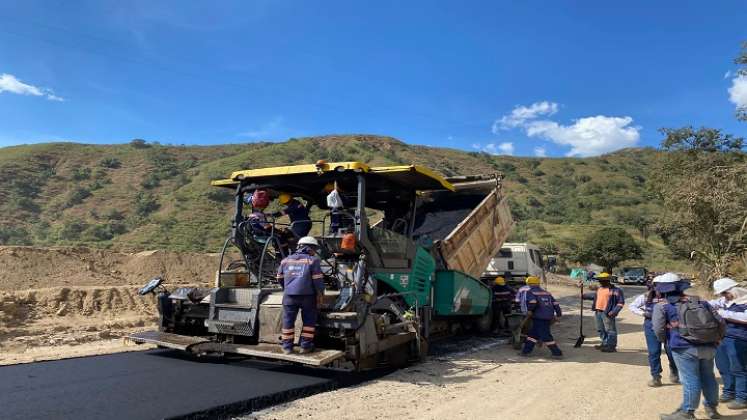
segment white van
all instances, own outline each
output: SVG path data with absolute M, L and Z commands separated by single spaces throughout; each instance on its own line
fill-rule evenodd
M 538 246 L 527 243 L 505 243 L 496 256 L 494 256 L 482 276 L 485 281 L 491 281 L 498 276 L 503 276 L 507 282 L 522 283 L 527 276 L 534 276 L 539 277 L 544 280 L 544 260 Z

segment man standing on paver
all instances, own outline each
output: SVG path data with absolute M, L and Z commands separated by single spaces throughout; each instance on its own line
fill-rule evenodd
M 611 284 L 609 273 L 604 272 L 594 277 L 601 284 L 594 293 L 588 293 L 583 295 L 583 300 L 592 300 L 592 309 L 594 310 L 597 329 L 601 340 L 601 344 L 593 346 L 597 349 L 603 352 L 616 352 L 617 342 L 617 334 L 616 317 L 623 308 L 625 304 L 623 290 Z
M 319 305 L 324 294 L 324 285 L 320 259 L 316 254 L 319 244 L 314 237 L 307 236 L 300 239 L 298 243 L 298 250 L 294 253 L 282 260 L 277 275 L 278 282 L 283 286 L 283 318 L 281 338 L 283 352 L 289 355 L 292 351 L 295 335 L 295 322 L 300 309 L 303 325 L 300 340 L 300 354 L 314 351 L 314 337 Z

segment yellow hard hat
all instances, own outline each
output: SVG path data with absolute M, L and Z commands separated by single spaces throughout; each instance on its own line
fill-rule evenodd
M 499 276 L 495 278 L 494 283 L 497 285 L 505 285 L 506 283 L 504 278 L 500 276 Z
M 530 276 L 526 278 L 526 284 L 529 285 L 538 285 L 540 284 L 540 280 L 538 277 L 534 276 Z
M 600 279 L 608 279 L 610 276 L 610 274 L 605 272 L 603 272 L 595 276 L 595 278 Z
M 284 205 L 287 204 L 292 198 L 292 196 L 290 194 L 286 193 L 281 193 L 278 198 L 279 203 Z

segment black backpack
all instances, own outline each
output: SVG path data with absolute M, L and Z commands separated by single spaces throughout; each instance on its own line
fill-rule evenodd
M 679 319 L 679 323 L 678 330 L 681 337 L 687 341 L 694 344 L 714 344 L 719 342 L 724 337 L 725 331 L 725 323 L 710 310 L 698 296 L 690 296 L 686 302 L 678 302 L 676 306 Z

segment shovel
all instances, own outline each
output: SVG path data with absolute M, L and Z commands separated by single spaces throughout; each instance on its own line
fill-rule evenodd
M 580 348 L 585 341 L 585 337 L 583 333 L 583 306 L 584 308 L 583 300 L 584 284 L 582 279 L 581 283 L 580 294 L 580 315 L 579 336 L 574 344 L 574 348 Z

